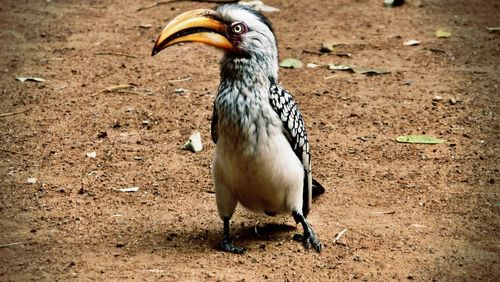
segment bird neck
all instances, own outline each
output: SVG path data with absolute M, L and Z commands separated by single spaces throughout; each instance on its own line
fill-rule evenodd
M 221 81 L 242 83 L 242 82 L 248 86 L 263 84 L 269 84 L 269 81 L 274 82 L 278 82 L 278 68 L 277 55 L 273 54 L 262 53 L 257 55 L 238 56 L 228 53 L 223 57 L 221 64 Z
M 219 148 L 231 148 L 245 156 L 253 156 L 260 149 L 257 145 L 268 137 L 268 132 L 279 127 L 279 119 L 273 119 L 275 116 L 269 106 L 269 91 L 271 84 L 278 80 L 277 71 L 277 64 L 276 60 L 264 59 L 257 60 L 251 57 L 247 57 L 243 58 L 226 55 L 221 64 L 221 79 L 215 103 L 218 117 L 218 127 L 219 137 L 218 144 L 223 144 Z

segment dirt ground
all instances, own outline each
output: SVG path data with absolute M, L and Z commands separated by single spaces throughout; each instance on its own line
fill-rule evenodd
M 333 72 L 325 68 L 280 69 L 281 84 L 293 93 L 305 118 L 313 152 L 313 174 L 328 190 L 314 204 L 309 219 L 325 247 L 321 254 L 306 250 L 291 238 L 299 231 L 290 215 L 267 217 L 238 208 L 231 225 L 236 244 L 250 250 L 244 255 L 226 254 L 217 249 L 223 227 L 216 210 L 210 167 L 214 147 L 209 134 L 211 109 L 218 82 L 219 51 L 201 44 L 187 44 L 170 48 L 154 57 L 149 56 L 155 39 L 166 22 L 183 11 L 215 4 L 183 2 L 136 11 L 153 1 L 44 1 L 3 1 L 0 10 L 0 79 L 1 83 L 0 124 L 0 281 L 46 280 L 147 280 L 272 281 L 337 280 L 499 281 L 499 211 L 499 132 L 500 34 L 487 31 L 486 27 L 499 26 L 500 3 L 496 1 L 408 0 L 404 6 L 391 9 L 374 0 L 347 0 L 311 1 L 269 0 L 265 2 L 282 10 L 270 15 L 279 41 L 280 58 L 292 57 L 318 64 L 337 63 L 390 70 L 390 74 L 370 76 L 346 72 Z M 405 134 L 425 134 L 448 140 L 443 145 L 396 144 L 395 137 Z M 201 132 L 205 150 L 196 154 L 180 149 L 194 129 Z M 322 42 L 339 43 L 332 55 L 319 53 Z M 41 76 L 46 82 L 15 81 L 16 76 Z M 451 32 L 450 38 L 436 38 L 435 31 L 441 28 Z M 136 193 L 118 192 L 118 188 L 140 187 Z M 422 41 L 419 46 L 403 46 L 410 38 Z M 109 91 L 110 87 L 129 84 L 133 87 Z M 338 244 L 333 241 L 337 234 L 346 229 Z M 36 178 L 36 183 L 28 184 L 28 178 Z M 95 159 L 85 155 L 95 151 Z

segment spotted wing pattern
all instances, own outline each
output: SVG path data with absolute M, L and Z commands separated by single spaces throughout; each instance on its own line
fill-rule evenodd
M 310 154 L 310 150 L 303 118 L 291 94 L 279 85 L 272 83 L 270 89 L 270 93 L 269 97 L 271 106 L 278 115 L 283 124 L 284 133 L 288 140 L 295 154 L 303 164 L 304 170 L 303 210 L 302 210 L 304 217 L 308 214 L 310 207 L 312 195 L 311 157 Z

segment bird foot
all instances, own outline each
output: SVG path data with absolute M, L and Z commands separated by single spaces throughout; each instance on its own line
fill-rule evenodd
M 221 243 L 221 247 L 223 251 L 238 254 L 243 254 L 247 251 L 245 248 L 237 247 L 234 246 L 233 243 L 228 240 L 223 240 Z
M 299 234 L 294 234 L 293 238 L 295 241 L 302 242 L 306 250 L 310 248 L 312 246 L 318 253 L 322 251 L 322 245 L 318 238 L 316 237 L 314 233 L 312 233 L 307 235 Z
M 292 214 L 294 218 L 297 223 L 301 223 L 304 231 L 303 234 L 295 234 L 293 238 L 298 241 L 301 241 L 306 249 L 308 249 L 312 246 L 318 253 L 322 251 L 322 245 L 318 238 L 316 236 L 310 225 L 308 223 L 302 213 L 294 211 Z

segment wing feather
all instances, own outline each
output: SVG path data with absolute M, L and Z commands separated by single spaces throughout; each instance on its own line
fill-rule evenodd
M 273 83 L 270 88 L 270 103 L 273 109 L 278 115 L 280 119 L 283 123 L 284 133 L 288 140 L 295 154 L 302 163 L 304 170 L 303 206 L 302 213 L 306 217 L 310 209 L 313 188 L 311 170 L 311 161 L 309 144 L 307 138 L 307 134 L 302 116 L 292 96 L 289 92 L 280 86 Z
M 218 139 L 218 117 L 216 108 L 214 103 L 211 121 L 211 136 L 214 143 L 216 144 Z

